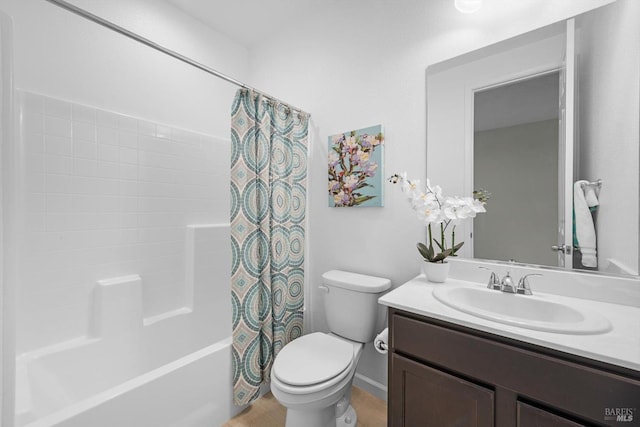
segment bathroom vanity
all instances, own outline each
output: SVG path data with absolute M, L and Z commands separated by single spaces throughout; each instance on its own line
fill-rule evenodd
M 594 333 L 579 332 L 563 333 L 538 330 L 479 317 L 448 306 L 433 296 L 435 290 L 459 286 L 496 293 L 501 298 L 500 291 L 487 290 L 483 283 L 450 278 L 446 284 L 432 284 L 420 276 L 380 298 L 380 303 L 389 307 L 389 347 L 388 412 L 389 426 L 495 426 L 499 427 L 610 426 L 640 425 L 640 307 L 571 298 L 539 292 L 538 301 L 554 301 L 601 313 L 611 324 L 607 330 Z M 530 298 L 522 295 L 510 295 L 515 298 Z

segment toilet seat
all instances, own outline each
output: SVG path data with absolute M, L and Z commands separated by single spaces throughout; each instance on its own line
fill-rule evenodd
M 317 389 L 316 385 L 329 386 L 348 374 L 353 363 L 354 348 L 351 344 L 345 341 L 324 333 L 313 333 L 301 337 L 285 346 L 278 354 L 272 369 L 272 376 L 277 378 L 279 382 L 292 388 L 309 388 Z

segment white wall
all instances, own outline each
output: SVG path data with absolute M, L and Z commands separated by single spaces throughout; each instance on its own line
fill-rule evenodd
M 47 2 L 38 0 L 0 0 L 0 8 L 13 18 L 15 33 L 15 83 L 18 88 L 133 116 L 219 136 L 227 136 L 229 125 L 228 107 L 236 87 L 86 20 Z M 246 48 L 213 31 L 198 21 L 166 3 L 143 0 L 106 2 L 79 0 L 74 3 L 183 54 L 190 55 L 200 62 L 241 79 L 248 75 L 249 56 Z
M 581 164 L 578 179 L 590 180 L 603 179 L 603 184 L 599 196 L 600 204 L 597 215 L 598 258 L 599 270 L 617 273 L 638 274 L 638 247 L 639 141 L 639 84 L 638 77 L 640 64 L 638 46 L 640 38 L 640 27 L 637 20 L 640 15 L 640 2 L 632 0 L 620 0 L 612 6 L 577 20 L 577 32 L 579 113 L 580 121 L 578 126 Z M 612 261 L 627 269 L 627 272 L 612 265 Z
M 412 0 L 397 2 L 357 0 L 346 2 L 334 1 L 317 13 L 296 22 L 251 49 L 251 81 L 258 87 L 310 112 L 314 123 L 309 185 L 311 198 L 309 211 L 310 267 L 308 273 L 312 288 L 306 297 L 310 299 L 314 330 L 326 330 L 320 295 L 316 289 L 324 271 L 336 268 L 389 277 L 396 286 L 418 274 L 420 261 L 414 244 L 423 239 L 423 229 L 413 216 L 398 188 L 387 187 L 385 208 L 334 209 L 327 207 L 327 135 L 383 122 L 386 132 L 385 175 L 407 170 L 410 177 L 425 178 L 425 148 L 425 70 L 429 65 L 574 15 L 609 2 L 600 0 L 578 1 L 531 0 L 514 2 L 510 0 L 487 1 L 479 13 L 465 16 L 454 11 L 453 2 Z M 386 385 L 386 357 L 378 356 L 369 345 L 360 364 L 359 373 Z M 458 171 L 463 165 L 454 162 L 448 166 Z
M 21 353 L 88 333 L 91 292 L 96 280 L 127 274 L 143 274 L 145 316 L 154 316 L 185 306 L 185 237 L 187 224 L 228 222 L 229 202 L 228 184 L 229 110 L 236 87 L 41 0 L 0 0 L 0 9 L 13 17 L 15 36 L 15 86 L 22 91 L 21 144 L 23 151 L 23 233 L 21 278 L 16 287 L 18 301 L 17 352 Z M 248 75 L 248 50 L 163 2 L 145 1 L 110 3 L 86 1 L 76 3 L 210 66 L 241 79 Z

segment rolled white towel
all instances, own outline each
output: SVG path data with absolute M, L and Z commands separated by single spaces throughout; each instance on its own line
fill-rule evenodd
M 585 185 L 583 188 L 584 192 L 585 200 L 589 208 L 597 207 L 599 204 L 598 198 L 597 196 L 595 187 L 592 185 Z
M 576 238 L 582 255 L 582 264 L 586 267 L 597 267 L 596 236 L 595 228 L 591 212 L 585 196 L 586 189 L 590 187 L 588 181 L 581 180 L 574 183 L 574 205 L 575 227 Z
M 376 351 L 382 354 L 387 354 L 388 352 L 388 328 L 386 328 L 382 331 L 375 337 L 374 344 Z

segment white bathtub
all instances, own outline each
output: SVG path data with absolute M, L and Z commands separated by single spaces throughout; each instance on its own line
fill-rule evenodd
M 193 299 L 188 306 L 150 318 L 142 318 L 142 278 L 136 275 L 114 278 L 98 282 L 95 287 L 92 326 L 91 333 L 84 337 L 27 353 L 17 358 L 16 427 L 40 427 L 49 426 L 72 427 L 218 427 L 238 412 L 232 401 L 231 311 L 228 271 L 230 263 L 228 245 L 220 245 L 221 241 L 228 242 L 228 225 L 211 226 L 190 226 L 187 230 L 187 300 Z
M 31 427 L 59 426 L 64 427 L 158 427 L 162 426 L 189 427 L 220 426 L 237 412 L 238 408 L 233 407 L 231 389 L 231 338 L 220 342 L 108 389 L 88 397 L 25 425 Z

